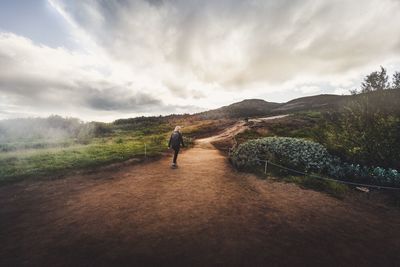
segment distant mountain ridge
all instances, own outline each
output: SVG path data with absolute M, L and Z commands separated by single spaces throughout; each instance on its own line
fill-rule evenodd
M 172 121 L 176 119 L 180 119 L 184 118 L 193 120 L 197 118 L 202 119 L 237 119 L 249 117 L 258 117 L 279 115 L 305 111 L 339 111 L 345 107 L 351 101 L 363 96 L 365 94 L 349 95 L 320 94 L 312 96 L 297 98 L 284 103 L 269 102 L 261 99 L 248 99 L 215 109 L 193 114 L 186 113 L 184 114 L 172 114 L 164 116 L 146 116 L 117 119 L 113 123 L 121 125 L 128 124 L 141 124 L 156 123 L 162 120 Z M 379 97 L 379 92 L 375 91 L 367 93 L 372 99 L 376 103 L 382 106 L 387 111 L 391 112 L 400 116 L 400 89 L 389 89 L 385 91 L 384 98 Z M 10 119 L 0 120 L 0 141 L 5 128 L 8 128 L 7 124 L 15 122 L 22 127 L 30 129 L 31 125 L 37 125 L 47 120 L 52 121 L 71 121 L 75 124 L 83 124 L 78 118 L 63 118 L 57 115 L 53 115 L 47 118 L 30 118 Z M 50 127 L 41 127 L 45 129 Z
M 317 111 L 340 110 L 350 101 L 361 96 L 359 95 L 344 95 L 322 94 L 313 96 L 299 98 L 283 103 L 268 102 L 261 99 L 249 99 L 216 109 L 194 114 L 202 118 L 209 119 L 238 118 L 275 115 L 304 111 Z M 400 102 L 400 90 L 394 89 L 396 90 L 387 90 L 387 102 L 396 112 L 400 112 L 400 104 L 395 104 Z M 371 97 L 374 97 L 374 92 L 370 92 Z
M 272 110 L 277 108 L 281 106 L 281 103 L 268 102 L 264 100 L 260 99 L 247 99 L 242 101 L 226 106 L 220 108 L 199 113 L 195 114 L 203 118 L 211 119 L 228 118 L 249 117 L 258 116 L 262 116 L 268 113 Z
M 335 109 L 340 107 L 348 99 L 352 97 L 349 95 L 342 95 L 324 94 L 312 96 L 307 97 L 303 97 L 295 99 L 283 104 L 279 107 L 273 110 L 271 110 L 275 113 L 286 112 L 291 112 L 307 110 L 318 110 Z

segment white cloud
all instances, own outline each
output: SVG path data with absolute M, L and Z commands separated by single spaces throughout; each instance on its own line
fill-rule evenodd
M 298 1 L 169 1 L 148 1 L 121 1 L 87 6 L 86 1 L 81 1 L 72 5 L 67 5 L 66 1 L 58 0 L 76 23 L 114 58 L 128 63 L 134 68 L 147 69 L 161 76 L 167 71 L 176 76 L 205 83 L 215 82 L 225 89 L 246 89 L 246 84 L 261 81 L 267 84 L 279 84 L 303 75 L 325 75 L 340 74 L 371 64 L 378 65 L 387 59 L 389 54 L 399 55 L 399 38 L 389 38 L 400 34 L 400 17 L 396 15 L 400 10 L 400 2 L 391 0 L 347 1 L 324 1 L 308 0 Z
M 7 70 L 0 73 L 0 101 L 6 100 L 24 113 L 31 114 L 61 113 L 99 119 L 146 114 L 155 114 L 180 111 L 191 112 L 197 110 L 196 106 L 206 108 L 215 107 L 245 98 L 263 97 L 267 100 L 286 101 L 291 98 L 318 93 L 342 93 L 358 86 L 363 76 L 385 64 L 391 68 L 400 65 L 400 16 L 400 2 L 393 0 L 318 1 L 314 0 L 274 1 L 240 0 L 203 1 L 169 0 L 151 1 L 137 0 L 103 1 L 85 0 L 73 2 L 62 0 L 47 0 L 69 24 L 71 32 L 79 46 L 79 50 L 73 51 L 62 48 L 55 49 L 36 44 L 25 38 L 11 34 L 1 33 L 0 38 L 0 67 Z M 11 106 L 2 104 L 0 108 L 9 113 Z
M 315 93 L 313 94 L 320 92 L 321 90 L 322 89 L 318 86 L 314 85 L 304 85 L 298 88 L 295 89 L 298 91 L 299 91 L 304 94 L 308 94 Z
M 149 89 L 151 84 L 147 84 L 144 79 L 136 79 L 129 77 L 132 73 L 126 71 L 124 65 L 110 61 L 106 62 L 99 56 L 89 54 L 72 52 L 62 48 L 53 48 L 37 45 L 28 39 L 9 33 L 0 33 L 0 64 L 2 71 L 0 75 L 0 90 L 2 103 L 9 103 L 0 106 L 3 111 L 3 114 L 10 114 L 4 112 L 12 107 L 14 111 L 18 109 L 18 113 L 30 116 L 51 113 L 60 113 L 64 115 L 73 115 L 85 118 L 101 118 L 103 113 L 113 113 L 114 117 L 124 116 L 120 113 L 135 115 L 153 113 L 156 107 L 158 113 L 173 112 L 175 108 L 163 103 L 157 95 Z
M 337 88 L 336 90 L 335 88 L 334 94 L 343 95 L 349 94 L 349 90 L 341 88 Z

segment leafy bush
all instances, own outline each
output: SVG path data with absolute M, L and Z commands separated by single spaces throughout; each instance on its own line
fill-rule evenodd
M 387 169 L 380 167 L 373 167 L 361 166 L 358 164 L 343 163 L 339 166 L 332 166 L 329 171 L 329 175 L 341 179 L 351 178 L 356 181 L 361 182 L 378 185 L 387 186 L 400 186 L 400 174 L 397 170 L 388 168 Z
M 260 139 L 252 140 L 240 145 L 232 154 L 232 160 L 237 167 L 247 167 L 257 165 L 259 160 L 265 160 L 267 159 L 301 171 L 307 171 L 320 172 L 327 170 L 327 166 L 331 165 L 333 161 L 333 157 L 327 152 L 326 148 L 319 144 L 308 140 L 285 137 L 268 137 Z
M 349 162 L 358 163 L 365 165 L 380 165 L 387 168 L 400 168 L 400 115 L 392 111 L 393 109 L 387 110 L 387 107 L 392 107 L 387 100 L 391 97 L 390 90 L 382 91 L 357 95 L 354 101 L 350 102 L 342 112 L 337 112 L 324 114 L 324 119 L 321 121 L 319 129 L 320 135 L 318 141 L 322 143 L 332 152 Z
M 260 160 L 268 160 L 302 172 L 311 172 L 315 173 L 326 174 L 332 177 L 343 180 L 348 180 L 379 185 L 388 185 L 395 186 L 400 185 L 400 174 L 397 170 L 378 167 L 369 167 L 343 162 L 338 158 L 328 153 L 327 149 L 319 143 L 302 139 L 283 137 L 267 137 L 265 138 L 248 141 L 238 146 L 231 155 L 231 160 L 234 165 L 239 168 L 252 168 L 261 164 Z

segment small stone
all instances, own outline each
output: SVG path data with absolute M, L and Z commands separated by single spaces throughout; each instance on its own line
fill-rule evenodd
M 367 193 L 370 191 L 368 188 L 364 187 L 356 187 L 357 190 L 362 192 Z

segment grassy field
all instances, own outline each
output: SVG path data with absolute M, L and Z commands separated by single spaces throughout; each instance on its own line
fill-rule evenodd
M 179 124 L 183 126 L 184 140 L 187 146 L 191 146 L 194 138 L 218 130 L 223 124 L 219 121 L 205 120 L 189 121 L 184 118 L 180 119 L 168 119 L 155 117 L 151 119 L 138 119 L 122 120 L 107 124 L 99 124 L 99 128 L 93 136 L 87 136 L 83 139 L 69 138 L 55 140 L 36 139 L 32 138 L 15 140 L 7 143 L 1 143 L 0 162 L 0 183 L 8 183 L 30 178 L 36 179 L 46 177 L 54 177 L 62 175 L 74 170 L 78 170 L 96 167 L 117 162 L 125 161 L 132 158 L 144 158 L 146 146 L 146 157 L 154 157 L 167 150 L 168 138 L 174 126 Z
M 249 129 L 240 133 L 236 137 L 236 141 L 240 144 L 250 140 L 265 137 L 279 136 L 284 137 L 290 137 L 303 138 L 315 141 L 318 141 L 318 136 L 319 132 L 317 126 L 320 121 L 322 116 L 320 112 L 311 111 L 309 112 L 301 112 L 292 114 L 286 117 L 275 120 L 271 120 L 262 122 L 253 123 L 249 121 Z
M 24 151 L 19 151 L 0 154 L 0 172 L 1 182 L 7 182 L 33 176 L 44 176 L 67 170 L 93 167 L 104 164 L 109 163 L 126 160 L 133 157 L 143 156 L 145 143 L 147 144 L 147 152 L 150 157 L 162 151 L 165 146 L 162 146 L 156 142 L 148 140 L 144 138 L 127 138 L 123 139 L 119 138 L 110 138 L 106 141 L 97 140 L 88 145 L 78 145 L 65 148 L 59 148 Z

